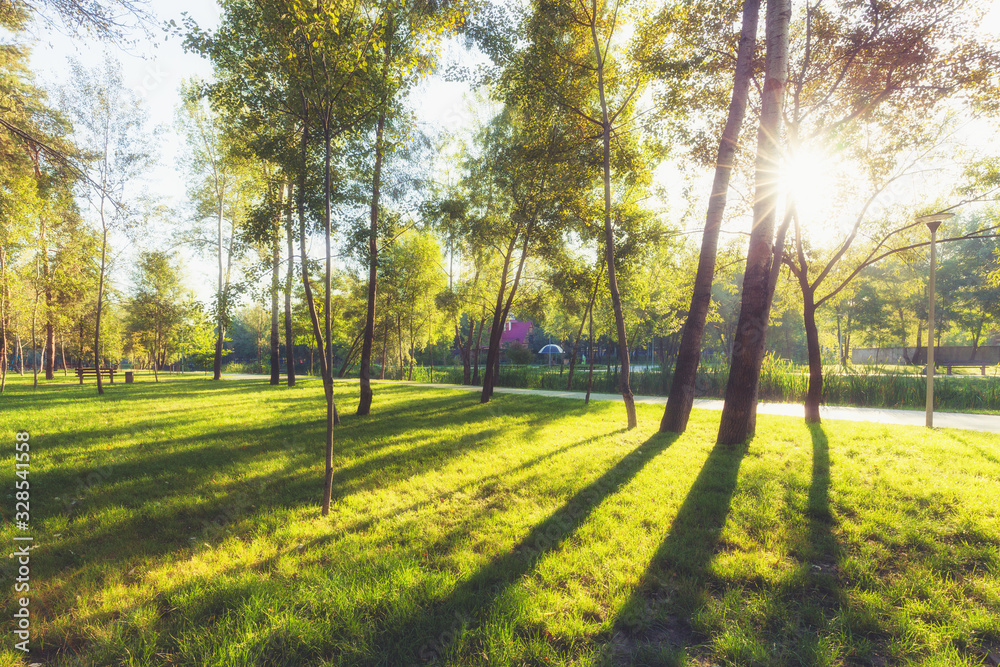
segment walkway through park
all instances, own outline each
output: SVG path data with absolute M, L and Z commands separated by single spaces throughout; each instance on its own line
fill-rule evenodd
M 925 413 L 921 410 L 908 410 L 841 406 L 821 406 L 822 419 L 869 422 L 902 425 L 925 426 Z M 935 412 L 934 423 L 936 427 L 1000 433 L 1000 415 L 990 415 L 963 413 Z M 494 393 L 522 394 L 579 400 L 583 400 L 585 396 L 583 392 L 495 387 Z M 804 417 L 804 409 L 801 404 L 779 403 L 763 403 L 758 403 L 758 414 Z M 372 380 L 374 383 L 403 384 L 411 386 L 472 391 L 481 391 L 481 387 L 465 385 Z M 694 408 L 721 410 L 725 401 L 719 399 L 695 399 Z M 635 396 L 636 403 L 666 405 L 666 396 Z M 622 401 L 620 394 L 591 393 L 591 401 Z M 261 379 L 269 376 L 242 374 L 223 374 L 229 379 Z

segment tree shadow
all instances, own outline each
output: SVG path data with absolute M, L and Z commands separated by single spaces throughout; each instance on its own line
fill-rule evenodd
M 713 597 L 725 597 L 729 583 L 713 574 L 710 566 L 714 558 L 725 546 L 719 538 L 731 508 L 745 449 L 716 445 L 675 518 L 668 534 L 628 602 L 621 608 L 601 657 L 601 664 L 619 665 L 636 664 L 685 665 L 688 650 L 711 640 L 715 630 L 700 617 Z M 811 476 L 802 528 L 792 539 L 791 551 L 801 564 L 798 569 L 801 574 L 782 584 L 788 589 L 778 593 L 803 614 L 824 627 L 837 612 L 839 597 L 838 566 L 839 548 L 834 532 L 835 521 L 830 509 L 830 460 L 828 438 L 819 424 L 810 426 L 812 450 Z M 813 631 L 786 638 L 801 658 L 818 650 L 818 631 Z M 758 619 L 763 627 L 781 627 L 780 620 L 768 617 Z
M 718 549 L 721 534 L 729 514 L 741 464 L 747 450 L 744 445 L 734 447 L 716 444 L 710 453 L 672 523 L 669 531 L 629 600 L 621 608 L 613 624 L 610 640 L 604 648 L 601 660 L 615 664 L 631 664 L 635 659 L 644 664 L 683 664 L 683 654 L 679 649 L 690 646 L 697 637 L 692 618 L 707 602 L 708 594 L 720 586 L 710 573 L 709 566 Z
M 572 495 L 564 504 L 542 521 L 533 526 L 515 546 L 460 582 L 446 594 L 404 615 L 394 614 L 391 624 L 375 629 L 374 644 L 387 654 L 399 656 L 403 664 L 433 663 L 441 659 L 453 644 L 455 636 L 470 628 L 492 628 L 509 610 L 502 609 L 508 591 L 533 570 L 545 555 L 559 548 L 588 518 L 601 503 L 624 487 L 654 458 L 677 440 L 677 434 L 656 434 L 626 455 L 599 477 Z M 490 638 L 481 634 L 474 641 L 488 642 Z M 441 641 L 440 637 L 451 637 L 450 641 Z

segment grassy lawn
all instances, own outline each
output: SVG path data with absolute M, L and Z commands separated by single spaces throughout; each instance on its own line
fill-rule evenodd
M 620 405 L 499 394 L 485 407 L 474 393 L 378 384 L 373 418 L 354 417 L 356 385 L 337 385 L 345 422 L 336 432 L 334 503 L 329 518 L 319 517 L 323 470 L 323 409 L 320 384 L 312 379 L 293 389 L 255 381 L 181 379 L 110 386 L 100 400 L 90 386 L 49 384 L 36 391 L 16 376 L 0 400 L 4 452 L 3 540 L 13 545 L 13 432 L 31 431 L 31 522 L 37 547 L 31 554 L 32 654 L 23 658 L 6 631 L 0 665 L 513 665 L 980 665 L 1000 654 L 1000 439 L 994 434 L 835 422 L 808 429 L 799 419 L 762 416 L 749 449 L 714 448 L 719 412 L 696 411 L 683 437 L 656 435 L 662 407 L 638 405 L 640 429 L 626 433 Z M 15 607 L 8 587 L 3 596 L 7 629 Z M 5 559 L 5 574 L 13 576 L 15 560 Z

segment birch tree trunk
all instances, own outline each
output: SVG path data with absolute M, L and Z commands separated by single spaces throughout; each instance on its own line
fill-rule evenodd
M 718 444 L 734 445 L 743 443 L 754 434 L 756 397 L 771 300 L 770 288 L 776 211 L 779 192 L 777 178 L 780 161 L 779 144 L 788 68 L 788 47 L 791 0 L 774 0 L 766 5 L 766 50 L 765 73 L 755 173 L 754 219 L 750 237 L 743 287 L 740 316 L 734 341 L 732 360 L 718 437 Z
M 287 185 L 286 218 L 287 267 L 284 291 L 284 323 L 286 346 L 287 385 L 290 387 L 295 386 L 296 379 L 293 328 L 291 303 L 292 287 L 294 276 L 294 246 L 292 216 L 292 209 L 293 187 L 290 181 Z
M 217 337 L 213 365 L 213 380 L 221 380 L 221 367 L 225 328 L 224 320 L 225 304 L 223 261 L 223 227 L 224 205 L 224 190 L 217 190 L 218 199 L 217 222 L 218 267 L 217 316 Z
M 609 116 L 604 77 L 605 55 L 601 50 L 601 42 L 597 33 L 597 0 L 592 0 L 591 11 L 591 31 L 595 53 L 601 111 L 603 156 L 605 261 L 608 273 L 609 288 L 616 324 L 621 371 L 619 382 L 619 388 L 625 404 L 627 417 L 627 427 L 631 429 L 637 427 L 637 420 L 634 399 L 630 386 L 629 377 L 630 364 L 628 342 L 614 262 L 615 257 L 614 234 L 611 218 L 611 176 L 610 151 L 612 122 Z
M 102 221 L 102 234 L 101 257 L 97 303 L 95 330 L 95 345 L 94 354 L 98 395 L 103 395 L 104 393 L 100 369 L 100 339 L 103 297 L 104 281 L 106 269 L 106 253 L 108 229 L 104 217 L 104 198 L 102 195 L 101 202 L 100 216 Z

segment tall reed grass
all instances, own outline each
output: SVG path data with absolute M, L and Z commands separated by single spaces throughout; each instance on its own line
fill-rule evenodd
M 850 366 L 845 369 L 830 367 L 824 369 L 824 404 L 865 407 L 919 409 L 925 406 L 926 378 L 907 369 L 879 366 Z M 992 377 L 938 376 L 935 383 L 935 408 L 943 410 L 1000 412 L 1000 378 L 995 371 Z M 803 403 L 808 389 L 808 369 L 769 354 L 762 363 L 758 396 L 761 401 Z M 567 390 L 568 370 L 556 367 L 501 364 L 496 386 L 504 387 L 553 390 Z M 701 364 L 696 383 L 696 396 L 704 398 L 724 398 L 729 372 L 728 362 L 723 359 L 708 359 Z M 673 368 L 669 365 L 662 368 L 655 367 L 633 370 L 630 376 L 631 389 L 635 395 L 663 396 L 668 395 Z M 429 367 L 414 368 L 413 381 L 458 384 L 462 383 L 462 370 L 459 366 L 434 368 L 432 379 Z M 620 375 L 617 368 L 602 366 L 594 370 L 593 391 L 599 393 L 618 393 Z M 587 391 L 588 366 L 576 368 L 570 391 Z

